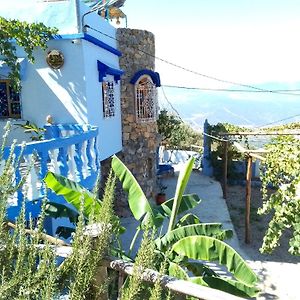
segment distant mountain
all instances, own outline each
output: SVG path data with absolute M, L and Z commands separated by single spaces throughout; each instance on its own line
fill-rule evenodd
M 196 128 L 202 128 L 205 119 L 208 119 L 209 123 L 214 124 L 221 122 L 227 122 L 233 124 L 253 127 L 260 126 L 271 123 L 297 115 L 299 116 L 285 120 L 275 124 L 300 121 L 300 94 L 298 95 L 291 95 L 268 93 L 212 92 L 207 92 L 199 90 L 188 90 L 168 87 L 164 87 L 165 94 L 172 105 L 179 113 L 182 118 Z M 273 84 L 263 85 L 259 88 L 284 90 L 292 88 L 285 85 Z M 171 111 L 173 110 L 162 94 L 159 94 L 160 105 Z M 298 87 L 293 86 L 293 90 Z

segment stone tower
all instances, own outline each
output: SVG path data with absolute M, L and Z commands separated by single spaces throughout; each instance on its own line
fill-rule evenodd
M 147 197 L 153 197 L 156 192 L 156 175 L 158 136 L 156 120 L 157 112 L 157 88 L 160 84 L 159 74 L 155 72 L 155 44 L 154 35 L 148 31 L 123 28 L 117 30 L 118 49 L 123 53 L 120 59 L 120 68 L 125 71 L 121 81 L 121 102 L 123 137 L 123 149 L 121 158 L 137 179 Z

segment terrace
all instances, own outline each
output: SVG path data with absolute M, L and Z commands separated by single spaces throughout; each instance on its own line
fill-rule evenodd
M 61 124 L 57 125 L 45 125 L 45 129 L 44 140 L 27 143 L 26 145 L 18 145 L 10 147 L 5 147 L 2 160 L 7 161 L 12 151 L 16 168 L 13 175 L 16 187 L 21 182 L 23 177 L 27 174 L 25 184 L 10 198 L 9 202 L 10 206 L 7 212 L 9 219 L 13 220 L 19 213 L 21 206 L 22 199 L 26 198 L 26 209 L 34 219 L 40 214 L 40 201 L 45 195 L 45 190 L 42 181 L 48 171 L 52 171 L 79 183 L 87 189 L 91 189 L 95 183 L 99 169 L 98 154 L 96 145 L 97 141 L 98 131 L 97 127 L 88 125 L 68 124 Z M 47 194 L 51 201 L 59 202 L 65 201 L 53 194 Z M 31 164 L 32 168 L 28 168 Z

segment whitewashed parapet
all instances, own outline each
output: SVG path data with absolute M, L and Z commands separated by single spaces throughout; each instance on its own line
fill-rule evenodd
M 21 190 L 12 197 L 9 202 L 10 206 L 8 209 L 8 218 L 13 219 L 17 216 L 20 210 L 22 199 L 26 197 L 27 216 L 29 213 L 34 217 L 38 216 L 40 209 L 40 201 L 34 201 L 41 199 L 45 193 L 43 186 L 42 181 L 48 171 L 59 174 L 79 183 L 88 189 L 92 188 L 96 181 L 99 168 L 97 145 L 98 128 L 93 126 L 87 125 L 82 126 L 75 124 L 47 126 L 46 137 L 47 139 L 40 141 L 28 143 L 23 150 L 20 144 L 14 150 L 16 157 L 21 155 L 20 162 L 16 168 L 14 181 L 17 185 L 26 173 L 28 173 L 26 180 Z M 3 160 L 7 159 L 11 149 L 7 147 L 4 152 Z M 27 171 L 29 165 L 32 164 L 31 170 Z

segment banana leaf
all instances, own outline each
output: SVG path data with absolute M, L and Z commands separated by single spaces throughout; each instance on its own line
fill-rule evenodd
M 113 156 L 111 165 L 114 172 L 121 182 L 124 190 L 128 193 L 128 200 L 131 211 L 136 220 L 140 220 L 142 217 L 148 213 L 150 213 L 151 217 L 154 217 L 154 214 L 150 204 L 147 199 L 145 195 L 137 181 L 133 175 L 130 171 L 117 156 Z
M 192 272 L 194 276 L 213 276 L 218 277 L 220 276 L 216 273 L 210 268 L 201 262 L 193 261 L 192 262 L 187 260 L 188 261 L 184 261 L 183 264 L 187 269 L 188 271 Z
M 178 214 L 180 214 L 184 212 L 197 206 L 201 201 L 198 195 L 196 194 L 185 194 L 187 195 L 183 195 L 182 198 L 181 203 L 178 210 Z M 168 200 L 160 205 L 161 213 L 166 216 L 170 217 L 171 215 L 173 205 L 174 201 L 174 198 L 172 198 Z
M 185 280 L 188 280 L 189 276 L 188 275 L 183 268 L 182 268 L 177 264 L 173 262 L 170 262 L 168 271 L 170 276 L 176 277 L 177 278 Z
M 257 281 L 257 276 L 251 269 L 239 254 L 231 247 L 225 243 L 212 237 L 202 236 L 189 236 L 180 240 L 173 245 L 172 250 L 173 251 L 182 256 L 186 256 L 191 259 L 200 260 L 217 261 L 221 264 L 226 266 L 229 271 L 233 274 L 236 279 L 247 285 L 254 285 Z
M 178 228 L 184 226 L 196 224 L 200 224 L 201 222 L 199 218 L 199 217 L 194 214 L 190 213 L 189 213 L 185 215 L 176 223 L 176 224 L 175 228 Z
M 206 276 L 202 277 L 190 277 L 189 280 L 190 281 L 197 284 L 210 287 L 216 289 L 229 293 L 236 296 L 245 298 L 254 297 L 258 294 L 259 290 L 259 289 L 254 286 L 249 286 L 240 282 L 226 278 L 222 277 Z
M 44 180 L 48 188 L 52 190 L 58 195 L 62 195 L 68 203 L 72 204 L 79 212 L 80 210 L 82 200 L 84 205 L 83 210 L 84 217 L 88 217 L 93 210 L 95 215 L 100 212 L 101 207 L 101 203 L 99 199 L 94 195 L 90 192 L 77 183 L 62 176 L 51 172 L 48 172 Z
M 56 230 L 56 234 L 60 237 L 62 237 L 66 239 L 70 238 L 72 234 L 73 233 L 77 230 L 76 229 L 71 227 L 65 226 L 58 226 Z
M 163 237 L 155 239 L 156 244 L 159 249 L 165 249 L 179 241 L 184 238 L 190 236 L 196 236 L 200 235 L 203 236 L 207 236 L 221 238 L 228 238 L 232 236 L 232 230 L 222 230 L 222 223 L 201 223 L 197 224 L 189 225 L 177 228 L 171 231 L 166 233 Z
M 54 218 L 60 218 L 65 217 L 69 218 L 70 222 L 75 224 L 78 220 L 79 215 L 78 212 L 70 208 L 65 205 L 53 202 L 47 202 L 45 209 L 46 216 L 48 216 Z
M 171 214 L 168 228 L 168 232 L 174 229 L 176 221 L 176 218 L 178 214 L 179 208 L 181 204 L 183 194 L 187 185 L 189 179 L 193 168 L 195 158 L 191 157 L 186 164 L 183 170 L 180 172 L 177 183 L 175 195 L 173 203 L 172 210 Z

